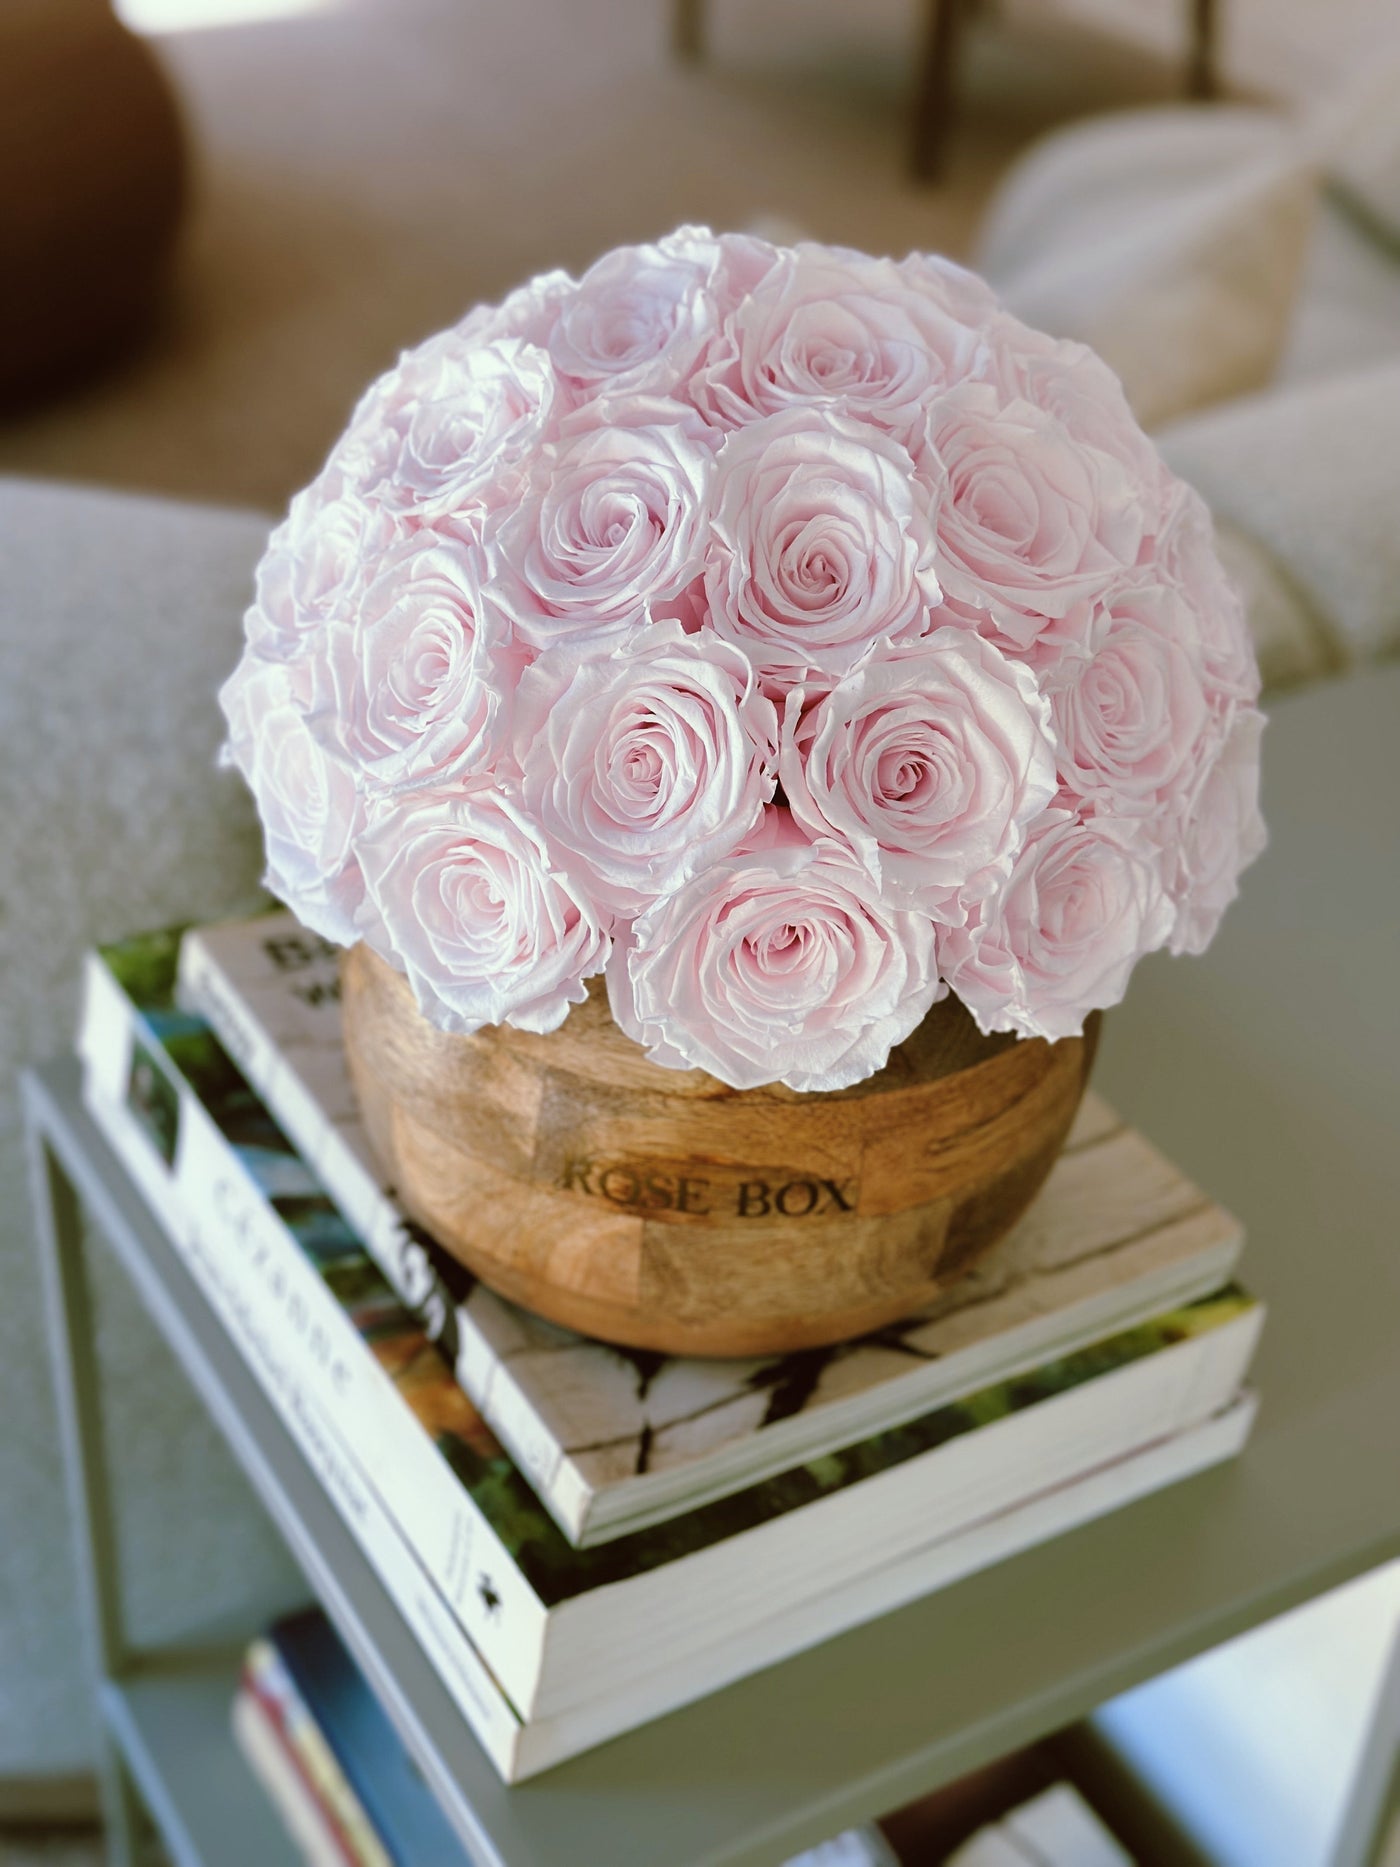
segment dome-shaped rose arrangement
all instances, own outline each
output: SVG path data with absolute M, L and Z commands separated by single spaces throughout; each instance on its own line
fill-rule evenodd
M 1134 962 L 1148 950 L 1201 951 L 1264 837 L 1258 811 L 1258 678 L 1239 604 L 1223 577 L 1201 500 L 1166 470 L 1098 358 L 1019 324 L 976 277 L 939 258 L 882 259 L 687 228 L 656 244 L 611 252 L 578 281 L 550 273 L 410 352 L 368 392 L 318 478 L 296 498 L 261 563 L 243 660 L 223 691 L 231 757 L 253 789 L 266 831 L 269 885 L 313 928 L 344 945 L 362 940 L 406 975 L 426 1016 L 450 1032 L 503 1022 L 551 1031 L 602 971 L 616 1019 L 661 1065 L 704 1068 L 735 1087 L 843 1088 L 873 1073 L 949 988 L 984 1030 L 1062 1038 L 1122 995 Z

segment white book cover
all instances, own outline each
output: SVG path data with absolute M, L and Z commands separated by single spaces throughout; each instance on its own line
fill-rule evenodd
M 1236 1391 L 1257 1339 L 1261 1309 L 1236 1288 L 1180 1308 L 699 1510 L 591 1551 L 570 1547 L 433 1350 L 203 1022 L 173 1006 L 174 936 L 152 935 L 92 956 L 82 1036 L 89 1100 L 158 1210 L 191 1215 L 204 1252 L 191 1262 L 259 1353 L 247 1358 L 275 1399 L 282 1398 L 267 1368 L 282 1368 L 360 1466 L 392 1521 L 524 1719 L 561 1713 L 667 1668 L 702 1675 L 717 1641 L 760 1628 L 782 1610 L 854 1585 L 863 1573 L 1209 1417 Z M 179 1243 L 184 1228 L 168 1213 L 165 1221 Z
M 460 1381 L 569 1539 L 583 1547 L 640 1530 L 865 1438 L 1219 1287 L 1231 1274 L 1243 1243 L 1240 1227 L 1094 1095 L 1088 1095 L 1064 1153 L 1031 1210 L 1002 1243 L 930 1309 L 898 1325 L 829 1349 L 730 1362 L 673 1357 L 609 1347 L 543 1322 L 496 1296 L 406 1218 L 377 1170 L 360 1122 L 342 1051 L 337 950 L 282 912 L 190 931 L 180 951 L 179 996 L 210 1023 L 402 1298 L 453 1360 Z

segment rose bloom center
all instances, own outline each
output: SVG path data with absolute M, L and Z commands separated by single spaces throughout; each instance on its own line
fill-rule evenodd
M 801 607 L 812 610 L 823 609 L 840 600 L 849 583 L 849 565 L 836 548 L 836 542 L 826 535 L 813 538 L 810 522 L 796 531 L 785 544 L 781 554 L 784 588 L 790 598 Z
M 934 768 L 926 755 L 901 749 L 883 753 L 877 767 L 878 797 L 885 802 L 927 802 L 938 787 Z
M 1031 489 L 1023 477 L 1004 467 L 988 467 L 972 476 L 970 484 L 959 490 L 959 503 L 964 505 L 981 529 L 1014 545 L 1024 545 L 1036 534 L 1039 516 Z

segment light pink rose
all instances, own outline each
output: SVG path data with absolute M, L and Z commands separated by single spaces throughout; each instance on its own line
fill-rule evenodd
M 717 317 L 721 320 L 744 298 L 755 290 L 779 260 L 783 250 L 757 234 L 726 232 L 716 234 L 703 225 L 686 225 L 667 235 L 657 243 L 663 253 L 710 266 L 709 288 L 715 302 Z
M 925 633 L 939 596 L 928 490 L 915 484 L 913 463 L 904 448 L 878 430 L 817 409 L 795 409 L 737 429 L 720 452 L 712 504 L 712 539 L 705 571 L 709 618 L 713 630 L 743 647 L 766 677 L 788 684 L 810 674 L 839 679 L 878 643 L 906 641 Z
M 1002 890 L 971 910 L 964 925 L 939 928 L 939 968 L 984 1032 L 1007 1031 L 1054 1040 L 1080 1034 L 1088 1012 L 1119 1002 L 1138 958 L 1164 944 L 1175 916 L 1154 863 L 1106 829 L 1079 823 L 1069 811 L 1049 810 L 1029 835 Z
M 424 525 L 468 518 L 479 508 L 506 504 L 520 488 L 522 465 L 552 438 L 561 407 L 556 406 L 556 379 L 548 357 L 540 348 L 509 339 L 474 345 L 449 330 L 411 351 L 369 391 L 327 464 L 358 495 L 390 512 Z
M 352 841 L 365 820 L 352 773 L 319 746 L 305 722 L 310 690 L 302 668 L 246 656 L 220 691 L 219 700 L 230 729 L 222 761 L 237 767 L 253 794 L 263 828 L 267 863 L 266 886 L 316 932 L 338 944 L 353 944 L 359 937 L 364 888 Z
M 1202 498 L 1184 482 L 1176 481 L 1156 550 L 1154 568 L 1180 591 L 1190 617 L 1192 649 L 1204 667 L 1207 688 L 1214 703 L 1254 703 L 1260 692 L 1260 675 L 1243 605 L 1216 552 L 1212 517 Z
M 684 229 L 664 242 L 615 249 L 598 260 L 560 303 L 545 341 L 556 369 L 577 394 L 634 394 L 675 396 L 687 381 L 715 331 L 720 313 L 719 284 L 723 250 L 707 229 Z
M 1175 888 L 1179 910 L 1170 943 L 1172 952 L 1199 954 L 1212 942 L 1225 909 L 1238 894 L 1238 875 L 1261 854 L 1268 840 L 1259 807 L 1260 741 L 1265 719 L 1255 708 L 1240 707 L 1222 749 L 1202 781 L 1184 822 L 1177 832 L 1178 867 Z
M 870 658 L 823 699 L 804 710 L 800 689 L 787 695 L 780 768 L 783 790 L 795 817 L 813 836 L 832 835 L 852 846 L 885 895 L 940 919 L 961 916 L 1006 875 L 1030 825 L 1057 791 L 1049 709 L 1029 669 L 1011 662 L 992 644 L 958 629 L 940 628 L 915 644 Z
M 496 791 L 420 793 L 376 808 L 359 843 L 360 860 L 381 927 L 373 943 L 404 970 L 424 1013 L 442 1029 L 465 1034 L 502 1021 L 535 1032 L 553 1031 L 586 995 L 584 980 L 604 967 L 609 941 L 592 907 L 549 856 L 539 832 L 516 807 Z
M 1078 632 L 1087 621 L 1087 611 L 1137 560 L 1146 530 L 1141 492 L 1119 460 L 1076 441 L 1058 418 L 1022 399 L 1004 403 L 990 382 L 965 382 L 933 401 L 926 434 L 933 459 L 946 473 L 946 486 L 938 508 L 938 574 L 949 597 L 967 614 L 984 614 L 989 634 L 1014 654 L 1026 652 L 1044 636 Z
M 248 776 L 266 827 L 270 886 L 331 939 L 365 939 L 410 974 L 428 1016 L 452 1030 L 504 1017 L 537 1030 L 558 1024 L 619 936 L 609 984 L 622 1018 L 670 1065 L 702 1064 L 727 1081 L 832 1088 L 873 1071 L 941 991 L 935 956 L 985 1028 L 1057 1035 L 1121 993 L 1134 958 L 1156 944 L 1200 950 L 1259 844 L 1257 672 L 1242 610 L 1221 569 L 1204 503 L 1165 469 L 1100 359 L 1018 323 L 975 276 L 932 254 L 890 260 L 690 228 L 604 257 L 579 281 L 549 272 L 409 352 L 363 396 L 342 439 L 270 540 L 247 617 L 245 659 L 224 692 L 231 760 Z
M 874 424 L 904 441 L 911 435 L 932 392 L 967 374 L 978 347 L 978 336 L 930 297 L 913 294 L 893 261 L 831 255 L 823 248 L 803 246 L 783 254 L 757 287 L 727 317 L 692 388 L 696 401 L 717 426 L 728 428 L 792 408 L 821 406 Z
M 330 625 L 316 644 L 330 692 L 312 722 L 317 735 L 357 773 L 362 790 L 372 793 L 431 785 L 489 768 L 509 719 L 509 705 L 524 657 L 511 646 L 507 625 L 480 597 L 457 549 L 427 532 L 387 554 L 351 620 Z
M 1081 343 L 1050 337 L 1000 310 L 988 328 L 978 373 L 995 384 L 1004 402 L 1023 400 L 1058 420 L 1077 443 L 1117 461 L 1126 472 L 1143 508 L 1145 536 L 1152 537 L 1163 520 L 1172 480 L 1153 443 L 1143 431 L 1129 406 L 1119 378 L 1097 354 Z
M 565 300 L 577 289 L 574 280 L 565 271 L 554 269 L 535 277 L 511 291 L 500 304 L 480 304 L 472 308 L 453 328 L 455 336 L 470 347 L 505 339 L 517 339 L 533 345 L 545 346 Z
M 244 619 L 247 639 L 261 655 L 277 659 L 294 658 L 327 622 L 351 616 L 377 563 L 409 534 L 401 520 L 350 492 L 336 493 L 334 476 L 324 474 L 294 498 L 287 518 L 274 530 L 256 573 L 256 600 Z
M 1116 592 L 1098 615 L 1085 646 L 1067 650 L 1043 678 L 1052 709 L 1062 783 L 1084 813 L 1112 820 L 1149 817 L 1172 809 L 1192 787 L 1215 742 L 1214 724 L 1203 687 L 1203 670 L 1190 652 L 1195 644 L 1195 619 L 1179 593 L 1161 584 L 1138 581 Z
M 484 574 L 523 639 L 538 649 L 570 636 L 598 636 L 628 628 L 642 607 L 659 614 L 678 602 L 699 573 L 703 559 L 703 528 L 712 463 L 708 450 L 691 436 L 694 414 L 670 404 L 673 419 L 632 426 L 575 427 L 553 454 L 548 471 L 511 516 L 487 534 L 483 551 Z
M 714 457 L 721 440 L 693 405 L 670 398 L 634 394 L 615 396 L 605 391 L 571 411 L 560 421 L 559 438 L 565 444 L 582 441 L 603 431 L 662 429 L 676 443 L 683 442 L 707 458 Z
M 980 332 L 985 330 L 1002 308 L 995 293 L 980 276 L 944 256 L 930 253 L 912 252 L 897 264 L 900 278 L 906 286 L 964 325 Z
M 925 917 L 886 905 L 859 862 L 837 844 L 777 840 L 766 834 L 755 852 L 732 854 L 709 867 L 634 923 L 630 943 L 616 946 L 608 971 L 610 1001 L 617 1021 L 664 1067 L 705 1069 L 740 1090 L 780 1080 L 795 1090 L 830 1090 L 849 1086 L 883 1066 L 891 1049 L 915 1029 L 941 991 L 934 959 L 933 926 Z
M 671 623 L 642 624 L 613 645 L 561 645 L 545 652 L 521 681 L 516 701 L 515 756 L 522 770 L 522 801 L 552 847 L 586 881 L 592 899 L 629 918 L 740 843 L 757 825 L 775 789 L 777 717 L 741 651 L 719 641 L 702 642 Z

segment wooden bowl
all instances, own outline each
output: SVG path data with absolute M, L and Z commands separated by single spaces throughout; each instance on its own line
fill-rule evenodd
M 918 1309 L 1007 1231 L 1040 1187 L 1068 1132 L 1089 1073 L 1097 1032 L 1057 1043 L 982 1036 L 959 1001 L 945 998 L 875 1077 L 839 1093 L 800 1094 L 779 1086 L 736 1092 L 704 1072 L 660 1069 L 614 1024 L 599 980 L 558 1031 L 541 1037 L 500 1025 L 467 1037 L 443 1034 L 420 1014 L 405 979 L 362 945 L 344 956 L 343 1009 L 347 1058 L 372 1145 L 406 1209 L 489 1286 L 540 1315 L 581 1332 L 634 1347 L 697 1355 L 753 1355 L 821 1345 L 878 1328 Z

